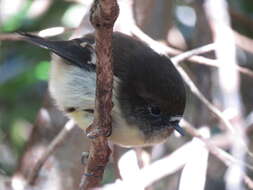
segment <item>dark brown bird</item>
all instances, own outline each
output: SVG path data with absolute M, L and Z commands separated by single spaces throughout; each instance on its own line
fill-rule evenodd
M 183 135 L 183 130 L 178 124 L 183 115 L 186 101 L 186 94 L 184 84 L 180 75 L 170 60 L 170 59 L 155 52 L 143 42 L 121 33 L 114 33 L 112 42 L 113 52 L 114 83 L 113 92 L 113 100 L 114 106 L 112 112 L 112 133 L 109 138 L 113 143 L 125 146 L 144 146 L 164 142 L 174 129 Z M 94 36 L 90 34 L 82 38 L 75 39 L 68 41 L 51 41 L 40 37 L 25 33 L 21 33 L 24 39 L 36 45 L 50 50 L 53 54 L 52 64 L 50 74 L 49 87 L 51 94 L 59 108 L 67 114 L 71 118 L 82 128 L 86 128 L 93 119 L 93 115 L 96 81 L 96 75 L 95 70 L 96 66 L 95 43 Z

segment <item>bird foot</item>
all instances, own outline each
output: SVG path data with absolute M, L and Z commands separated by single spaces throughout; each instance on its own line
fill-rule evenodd
M 102 136 L 109 137 L 111 135 L 112 131 L 111 129 L 104 129 L 94 128 L 93 124 L 91 124 L 86 130 L 86 134 L 88 138 L 93 139 L 99 137 L 97 136 Z

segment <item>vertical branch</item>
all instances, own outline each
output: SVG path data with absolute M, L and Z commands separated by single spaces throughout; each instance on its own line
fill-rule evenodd
M 229 16 L 227 8 L 227 4 L 225 0 L 221 1 L 215 1 L 207 0 L 205 6 L 205 7 L 213 33 L 214 41 L 216 45 L 216 53 L 217 59 L 220 65 L 218 74 L 219 78 L 219 84 L 221 89 L 222 99 L 222 103 L 224 108 L 227 113 L 230 113 L 230 118 L 235 130 L 235 137 L 231 149 L 232 155 L 238 159 L 243 161 L 245 154 L 246 150 L 244 145 L 245 137 L 243 126 L 243 121 L 242 117 L 243 113 L 241 102 L 240 91 L 240 82 L 239 75 L 236 69 L 237 65 L 236 60 L 236 55 L 235 38 L 231 29 Z M 244 167 L 241 163 L 241 165 L 231 165 L 227 171 L 226 180 L 227 189 L 231 190 L 240 189 L 244 189 L 242 184 L 243 178 L 243 173 Z
M 114 23 L 118 16 L 119 12 L 119 8 L 116 0 L 95 0 L 91 8 L 90 13 L 90 20 L 92 24 L 95 29 L 96 51 L 97 62 L 96 65 L 97 80 L 96 83 L 97 87 L 96 89 L 95 112 L 93 124 L 89 127 L 87 131 L 87 136 L 92 137 L 91 144 L 89 153 L 89 157 L 86 169 L 86 174 L 80 185 L 80 189 L 89 189 L 98 186 L 103 177 L 104 169 L 109 159 L 110 151 L 107 140 L 106 136 L 110 135 L 111 129 L 111 118 L 110 114 L 112 109 L 112 91 L 113 83 L 112 60 L 112 41 L 113 27 Z
M 207 173 L 208 161 L 209 151 L 205 144 L 201 139 L 194 137 L 192 141 L 191 142 L 192 147 L 192 151 L 190 155 L 188 155 L 187 163 L 185 165 L 182 171 L 181 178 L 180 176 L 179 190 L 186 190 L 190 189 L 199 190 L 203 190 L 205 189 L 206 177 Z M 210 131 L 207 127 L 203 127 L 198 130 L 198 131 L 201 136 L 205 139 L 210 138 Z

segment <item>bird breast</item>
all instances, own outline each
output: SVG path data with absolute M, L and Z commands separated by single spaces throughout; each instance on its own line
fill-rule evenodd
M 94 108 L 94 103 L 96 83 L 96 76 L 94 72 L 86 71 L 84 69 L 64 63 L 62 59 L 57 56 L 53 56 L 53 62 L 51 66 L 50 76 L 49 83 L 49 89 L 52 96 L 55 99 L 56 103 L 61 110 L 64 111 L 69 108 L 73 108 L 77 110 L 83 109 Z

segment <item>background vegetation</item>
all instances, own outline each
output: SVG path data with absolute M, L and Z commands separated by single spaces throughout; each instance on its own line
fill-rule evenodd
M 71 34 L 74 28 L 78 27 L 88 9 L 91 1 L 89 0 L 0 0 L 0 174 L 4 179 L 13 176 L 22 166 L 21 159 L 28 141 L 33 133 L 33 126 L 40 108 L 47 103 L 47 84 L 50 61 L 50 54 L 45 50 L 30 45 L 20 40 L 14 32 L 19 31 L 38 32 L 48 28 L 59 27 L 65 28 L 65 32 L 51 38 L 56 39 L 67 39 Z M 135 20 L 140 28 L 152 38 L 178 50 L 186 51 L 212 42 L 214 38 L 213 29 L 208 22 L 208 14 L 204 4 L 209 1 L 194 0 L 134 0 L 134 6 Z M 227 1 L 232 30 L 241 35 L 235 35 L 237 65 L 253 70 L 253 2 L 249 0 L 233 1 Z M 222 111 L 226 111 L 224 104 L 226 98 L 220 90 L 217 69 L 197 64 L 186 62 L 183 67 L 204 95 Z M 217 127 L 223 124 L 215 118 L 201 101 L 188 89 L 188 104 L 185 117 L 196 129 L 206 126 L 210 129 L 211 136 L 224 135 L 218 142 L 219 146 L 231 153 L 231 140 Z M 250 150 L 252 146 L 253 108 L 253 78 L 240 73 L 240 111 L 240 118 L 243 122 L 241 127 L 244 131 L 244 139 Z M 209 161 L 206 184 L 206 189 L 226 189 L 225 178 L 226 168 L 215 156 L 210 156 Z M 155 153 L 154 160 L 168 154 L 190 140 L 190 135 L 180 139 L 173 137 L 163 146 L 162 153 Z M 178 172 L 161 182 L 157 182 L 153 188 L 160 189 L 173 189 L 177 187 L 177 182 L 181 174 Z M 112 168 L 106 172 L 106 181 L 113 181 Z M 54 133 L 49 132 L 41 136 L 54 136 L 59 131 L 58 127 Z M 244 158 L 250 165 L 253 161 L 251 157 L 247 154 Z M 206 53 L 206 57 L 211 58 L 215 57 L 214 53 Z M 252 188 L 252 186 L 243 184 L 242 188 Z M 230 45 L 224 46 L 223 52 L 226 52 Z M 245 170 L 250 177 L 252 172 Z M 127 22 L 122 24 L 127 26 Z M 215 12 L 213 15 L 219 14 Z

